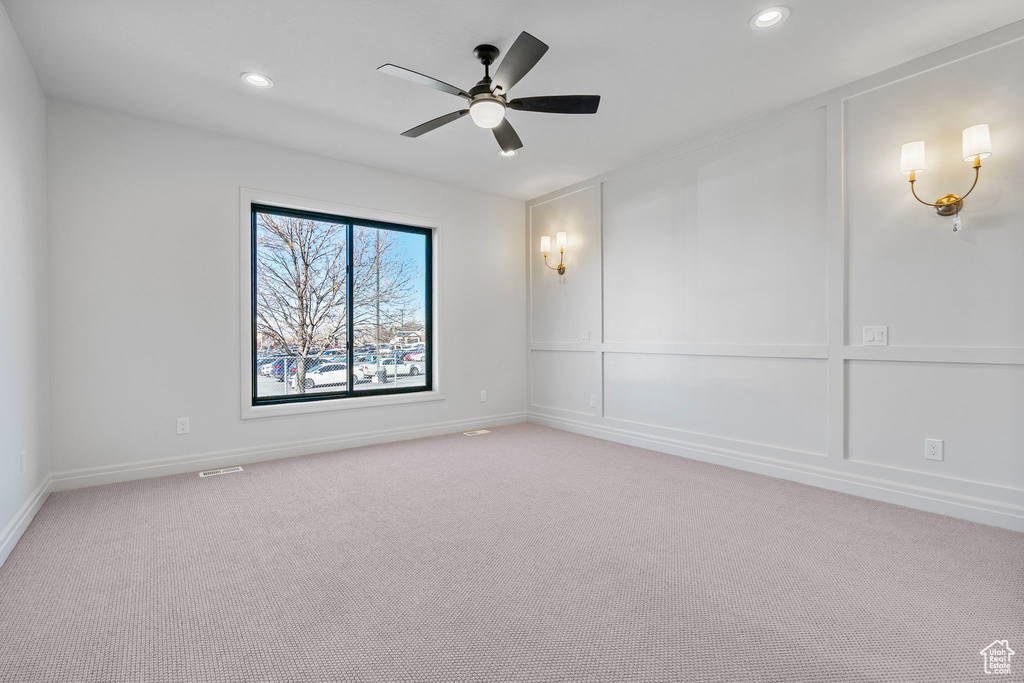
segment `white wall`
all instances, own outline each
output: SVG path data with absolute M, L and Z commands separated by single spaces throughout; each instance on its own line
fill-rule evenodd
M 1015 529 L 1024 529 L 1024 234 L 1020 215 L 1024 170 L 1024 24 L 1016 24 L 788 108 L 527 203 L 530 298 L 530 419 L 536 422 Z M 950 220 L 915 202 L 897 168 L 901 143 L 925 138 L 930 170 L 920 175 L 918 189 L 928 200 L 968 189 L 972 165 L 960 161 L 960 130 L 982 121 L 990 124 L 995 148 L 962 215 L 967 231 L 953 234 Z M 569 232 L 569 268 L 562 278 L 544 268 L 536 249 L 541 235 Z M 864 325 L 888 325 L 889 347 L 865 347 L 861 343 Z M 925 437 L 945 440 L 945 462 L 924 460 Z
M 338 448 L 525 419 L 525 290 L 523 257 L 524 204 L 520 201 L 63 101 L 49 102 L 51 274 L 52 302 L 53 448 L 55 489 Z M 239 187 L 439 220 L 442 232 L 443 380 L 447 397 L 444 401 L 245 420 L 239 417 Z M 175 432 L 175 418 L 188 416 L 192 433 L 179 437 Z M 487 389 L 488 402 L 479 402 L 479 390 Z
M 46 294 L 46 197 L 45 98 L 4 8 L 0 5 L 0 126 L 0 362 L 5 391 L 0 392 L 0 564 L 5 559 L 47 494 L 49 455 L 47 424 L 48 380 L 46 362 L 47 329 Z M 27 464 L 23 473 L 21 463 L 23 451 Z

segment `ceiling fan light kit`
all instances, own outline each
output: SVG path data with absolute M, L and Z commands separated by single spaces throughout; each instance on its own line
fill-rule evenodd
M 478 45 L 474 51 L 474 55 L 485 67 L 485 77 L 468 92 L 472 100 L 470 106 L 470 115 L 477 127 L 492 129 L 501 124 L 505 115 L 506 103 L 500 95 L 492 93 L 492 81 L 489 75 L 489 67 L 500 53 L 497 47 L 490 45 Z
M 476 125 L 482 128 L 492 129 L 499 125 L 504 118 L 505 112 L 505 105 L 498 101 L 487 99 L 478 99 L 471 104 L 470 109 L 470 115 Z
M 382 65 L 377 70 L 469 100 L 469 107 L 439 117 L 403 132 L 402 136 L 414 138 L 468 115 L 478 127 L 491 129 L 504 156 L 513 156 L 523 145 L 518 135 L 506 117 L 508 109 L 546 113 L 583 114 L 596 114 L 601 96 L 572 95 L 532 97 L 507 100 L 507 92 L 528 73 L 548 50 L 548 46 L 528 33 L 522 32 L 513 44 L 497 69 L 493 79 L 490 75 L 490 67 L 501 53 L 497 47 L 487 44 L 478 45 L 474 50 L 474 55 L 484 66 L 485 76 L 468 92 L 437 79 L 391 64 Z

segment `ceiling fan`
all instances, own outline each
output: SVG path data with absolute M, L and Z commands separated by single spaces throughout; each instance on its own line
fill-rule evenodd
M 468 114 L 478 127 L 491 128 L 503 154 L 511 155 L 524 145 L 506 117 L 506 109 L 547 113 L 576 114 L 594 114 L 598 108 L 601 96 L 583 95 L 566 95 L 531 97 L 508 100 L 508 91 L 526 75 L 549 49 L 546 44 L 524 31 L 516 39 L 491 79 L 489 68 L 500 53 L 497 47 L 487 44 L 476 46 L 474 56 L 484 65 L 485 76 L 468 92 L 444 82 L 414 71 L 391 64 L 379 66 L 380 71 L 469 100 L 470 107 L 441 116 L 406 131 L 400 135 L 414 138 L 461 118 Z

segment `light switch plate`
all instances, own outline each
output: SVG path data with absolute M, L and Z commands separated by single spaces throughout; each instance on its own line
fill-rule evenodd
M 863 329 L 863 345 L 866 346 L 872 345 L 883 346 L 888 346 L 888 326 L 865 326 Z

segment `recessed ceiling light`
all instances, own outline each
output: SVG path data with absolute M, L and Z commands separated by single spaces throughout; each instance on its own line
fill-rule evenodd
M 755 29 L 765 29 L 779 24 L 786 20 L 790 14 L 790 9 L 780 6 L 778 7 L 773 7 L 761 10 L 750 19 L 750 26 Z
M 506 157 L 510 157 L 518 155 L 516 150 L 503 151 L 505 150 L 499 150 L 498 153 L 501 156 Z
M 241 74 L 241 79 L 248 85 L 259 88 L 269 88 L 273 87 L 273 81 L 267 76 L 252 72 L 248 72 Z

